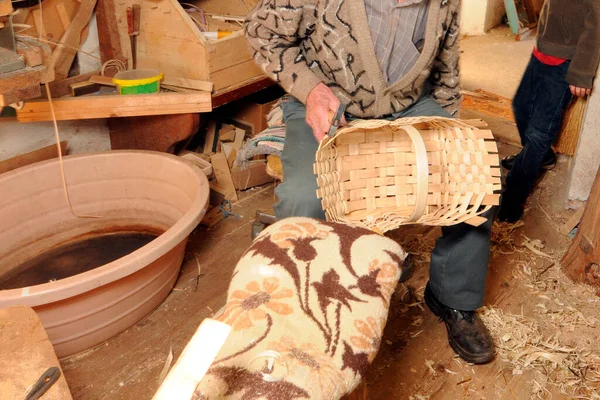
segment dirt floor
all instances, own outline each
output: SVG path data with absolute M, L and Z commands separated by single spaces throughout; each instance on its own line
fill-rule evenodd
M 395 294 L 381 350 L 367 378 L 369 399 L 520 399 L 599 398 L 600 354 L 594 345 L 600 313 L 598 293 L 587 287 L 573 284 L 560 272 L 559 261 L 572 239 L 559 232 L 575 211 L 564 211 L 563 193 L 568 164 L 564 160 L 544 176 L 531 200 L 523 223 L 512 226 L 495 226 L 485 308 L 482 312 L 496 340 L 499 350 L 497 359 L 487 366 L 471 366 L 459 360 L 448 345 L 444 326 L 422 304 L 422 293 L 427 280 L 429 254 L 440 229 L 406 227 L 390 235 L 418 258 L 417 268 L 411 280 L 399 286 Z M 63 368 L 74 399 L 150 399 L 158 386 L 159 378 L 171 351 L 177 357 L 201 321 L 224 306 L 229 279 L 237 261 L 251 242 L 250 232 L 255 210 L 270 211 L 274 202 L 273 185 L 245 192 L 233 211 L 242 218 L 229 217 L 210 232 L 200 227 L 191 236 L 181 275 L 168 299 L 153 313 L 125 332 L 92 350 L 64 361 Z M 488 117 L 492 129 L 515 129 L 513 124 Z M 519 149 L 500 144 L 501 155 L 513 154 Z M 469 117 L 486 117 L 471 111 Z

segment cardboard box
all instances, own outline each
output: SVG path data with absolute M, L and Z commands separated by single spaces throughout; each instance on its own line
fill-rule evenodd
M 282 96 L 283 92 L 278 88 L 270 90 L 268 89 L 251 96 L 245 101 L 235 106 L 238 110 L 233 113 L 231 119 L 237 122 L 252 128 L 252 136 L 260 133 L 267 128 L 267 117 L 272 108 Z

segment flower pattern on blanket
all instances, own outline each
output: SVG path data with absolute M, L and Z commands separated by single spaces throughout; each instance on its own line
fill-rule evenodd
M 229 289 L 227 304 L 217 319 L 231 325 L 233 330 L 207 374 L 196 390 L 196 399 L 284 400 L 303 399 L 338 399 L 351 392 L 358 384 L 378 352 L 387 318 L 390 299 L 400 277 L 401 267 L 406 255 L 396 242 L 365 229 L 304 218 L 290 218 L 274 224 L 261 233 L 236 266 Z

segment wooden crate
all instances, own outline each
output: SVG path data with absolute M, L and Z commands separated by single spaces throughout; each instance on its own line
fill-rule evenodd
M 141 16 L 140 31 L 137 41 L 137 68 L 152 68 L 160 70 L 165 76 L 210 81 L 214 83 L 213 93 L 217 94 L 237 88 L 257 80 L 265 78 L 263 72 L 254 62 L 241 25 L 215 20 L 209 17 L 210 28 L 237 30 L 233 34 L 218 40 L 207 40 L 192 18 L 199 19 L 197 14 L 190 15 L 177 0 L 162 0 L 154 1 L 126 0 L 122 2 L 115 2 L 115 6 L 121 47 L 131 63 L 131 51 L 130 38 L 127 33 L 126 8 L 136 3 L 141 5 Z M 258 0 L 245 0 L 244 2 L 216 0 L 192 0 L 184 3 L 186 8 L 191 4 L 200 8 L 207 14 L 245 17 Z

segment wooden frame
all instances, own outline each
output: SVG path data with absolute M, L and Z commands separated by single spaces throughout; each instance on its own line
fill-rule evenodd
M 445 118 L 407 118 L 394 121 L 381 120 L 355 121 L 348 127 L 339 130 L 333 138 L 326 137 L 321 143 L 317 152 L 315 167 L 319 189 L 316 194 L 321 200 L 328 220 L 363 226 L 381 233 L 412 223 L 446 226 L 465 222 L 477 226 L 486 220 L 480 215 L 499 203 L 499 193 L 501 185 L 498 150 L 491 131 L 480 129 L 464 121 Z
M 137 67 L 158 69 L 166 76 L 214 82 L 214 92 L 222 92 L 229 88 L 242 86 L 245 82 L 251 82 L 265 76 L 263 72 L 254 62 L 243 31 L 239 30 L 224 38 L 214 41 L 208 41 L 184 9 L 177 0 L 161 0 L 149 2 L 141 2 L 137 0 L 126 0 L 122 2 L 115 2 L 115 11 L 117 16 L 125 15 L 127 7 L 135 3 L 141 5 L 141 27 L 137 42 Z M 196 4 L 208 13 L 218 11 L 225 15 L 246 11 L 235 7 L 221 0 L 195 0 L 192 4 Z M 127 29 L 126 18 L 117 18 L 121 49 L 130 60 L 131 47 Z M 249 8 L 253 1 L 247 1 Z

